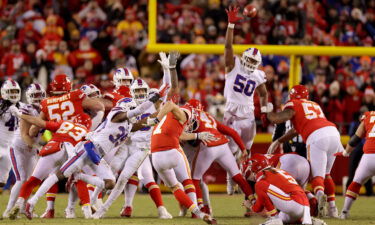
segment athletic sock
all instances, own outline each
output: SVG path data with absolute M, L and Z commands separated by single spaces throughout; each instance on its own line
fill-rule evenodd
M 150 183 L 146 184 L 146 188 L 148 189 L 149 194 L 154 202 L 157 208 L 164 205 L 163 202 L 161 192 L 159 186 L 154 182 L 148 182 Z

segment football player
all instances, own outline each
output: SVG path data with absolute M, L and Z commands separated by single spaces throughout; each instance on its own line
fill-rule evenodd
M 17 130 L 14 138 L 10 148 L 10 155 L 12 166 L 14 172 L 16 177 L 16 181 L 11 190 L 11 191 L 7 207 L 3 214 L 3 218 L 9 218 L 9 214 L 15 203 L 19 194 L 22 185 L 27 179 L 31 174 L 34 168 L 37 161 L 37 143 L 35 143 L 38 138 L 36 137 L 31 137 L 29 134 L 29 129 L 31 126 L 31 124 L 24 120 L 20 120 L 20 129 Z M 28 104 L 20 104 L 20 110 L 23 114 L 35 116 L 38 116 L 40 111 L 40 101 L 46 97 L 46 93 L 43 87 L 39 84 L 33 82 L 26 90 L 26 97 Z
M 375 168 L 373 160 L 375 159 L 375 134 L 374 130 L 375 122 L 375 111 L 370 111 L 365 113 L 361 119 L 361 122 L 355 133 L 351 138 L 346 147 L 345 151 L 335 154 L 338 155 L 348 157 L 355 147 L 360 143 L 362 138 L 366 138 L 363 148 L 364 153 L 355 173 L 354 179 L 347 189 L 345 196 L 345 200 L 343 208 L 340 215 L 340 219 L 345 219 L 349 218 L 349 213 L 353 203 L 357 198 L 359 194 L 360 189 L 363 184 L 375 174 L 373 169 Z
M 92 98 L 100 98 L 102 97 L 101 92 L 94 84 L 90 84 L 88 85 L 84 85 L 79 89 L 81 90 L 85 93 L 87 97 Z
M 193 126 L 193 125 L 196 120 L 196 110 L 188 105 L 181 108 L 171 101 L 167 101 L 159 112 L 156 118 L 148 118 L 147 123 L 151 125 L 157 124 L 152 131 L 151 142 L 152 163 L 159 176 L 172 191 L 178 202 L 198 217 L 209 224 L 216 224 L 216 220 L 209 215 L 200 211 L 199 207 L 196 204 L 195 188 L 190 177 L 190 169 L 185 155 L 179 144 L 180 139 L 185 140 L 199 139 L 203 141 L 216 140 L 211 133 L 206 132 L 196 133 L 183 133 L 184 130 L 189 130 L 188 128 Z M 185 193 L 181 184 L 181 183 L 184 183 Z
M 12 115 L 9 111 L 9 107 L 13 105 L 19 107 L 19 103 L 21 96 L 21 90 L 19 85 L 16 81 L 12 80 L 5 80 L 1 87 L 0 112 L 0 132 L 2 139 L 0 143 L 0 187 L 4 186 L 8 179 L 9 172 L 11 168 L 11 161 L 9 155 L 9 148 L 12 142 L 15 133 L 18 129 L 18 118 Z
M 97 186 L 93 194 L 94 198 L 91 198 L 91 204 L 95 205 L 96 197 L 104 188 L 109 189 L 113 189 L 107 201 L 111 201 L 112 198 L 116 199 L 124 188 L 126 182 L 118 182 L 115 187 L 115 178 L 106 161 L 101 159 L 113 149 L 123 144 L 126 140 L 132 128 L 137 129 L 132 118 L 139 115 L 153 104 L 162 96 L 166 93 L 166 86 L 160 92 L 153 95 L 144 103 L 133 109 L 136 106 L 133 100 L 129 98 L 125 98 L 119 101 L 116 106 L 111 111 L 104 122 L 85 139 L 89 140 L 79 145 L 75 150 L 75 155 L 69 158 L 56 173 L 49 176 L 32 198 L 28 200 L 29 209 L 33 209 L 39 198 L 53 185 L 60 179 L 74 175 L 76 180 L 83 180 L 88 183 Z M 84 166 L 89 166 L 97 176 L 91 176 L 80 172 Z M 101 207 L 95 214 L 102 213 L 102 215 L 106 212 L 107 208 Z M 124 173 L 120 174 L 119 179 L 123 176 L 128 176 L 127 171 L 123 171 Z M 27 214 L 32 214 L 31 210 Z
M 253 192 L 241 173 L 234 157 L 228 145 L 229 141 L 225 135 L 232 137 L 238 145 L 241 150 L 244 151 L 243 155 L 246 159 L 247 154 L 245 146 L 236 131 L 222 124 L 205 111 L 198 109 L 202 109 L 200 102 L 195 99 L 190 99 L 187 104 L 193 107 L 197 110 L 197 120 L 195 125 L 194 132 L 209 132 L 214 134 L 216 140 L 211 141 L 201 142 L 199 151 L 195 154 L 195 159 L 193 163 L 193 171 L 192 175 L 194 184 L 196 189 L 198 204 L 203 204 L 202 193 L 200 187 L 200 183 L 204 173 L 206 172 L 214 161 L 218 162 L 230 175 L 230 176 L 240 187 L 245 194 L 246 199 L 253 198 Z
M 277 113 L 271 112 L 267 114 L 267 118 L 273 123 L 281 123 L 291 119 L 294 128 L 288 131 L 279 141 L 281 142 L 286 141 L 300 134 L 307 146 L 307 157 L 311 165 L 311 170 L 312 178 L 311 182 L 314 193 L 318 201 L 318 206 L 319 216 L 325 216 L 326 209 L 327 195 L 329 205 L 328 212 L 328 216 L 333 217 L 338 217 L 337 208 L 335 204 L 335 200 L 334 183 L 330 175 L 331 170 L 335 160 L 334 153 L 344 151 L 340 138 L 340 135 L 335 125 L 326 119 L 320 106 L 316 103 L 308 100 L 309 93 L 306 87 L 302 85 L 296 85 L 289 92 L 289 100 L 285 105 L 283 111 Z
M 258 198 L 254 201 L 245 201 L 245 206 L 256 212 L 261 212 L 265 209 L 267 213 L 270 217 L 264 224 L 281 225 L 285 223 L 291 223 L 314 224 L 327 225 L 324 221 L 316 219 L 312 219 L 310 215 L 309 202 L 304 191 L 290 174 L 283 170 L 271 167 L 267 158 L 260 154 L 254 154 L 249 160 L 249 168 L 251 172 L 250 176 L 252 181 L 256 182 L 255 187 L 255 191 Z
M 59 121 L 63 120 L 67 121 L 71 121 L 76 115 L 88 112 L 90 116 L 93 114 L 91 130 L 94 130 L 102 121 L 104 114 L 104 106 L 99 99 L 91 98 L 87 97 L 82 90 L 72 90 L 72 83 L 66 74 L 57 74 L 49 85 L 48 89 L 50 96 L 41 102 L 41 111 L 40 116 L 43 120 L 50 121 Z M 58 190 L 58 186 L 56 184 L 47 194 L 47 207 L 45 213 L 41 216 L 44 218 L 54 218 L 54 203 L 56 194 Z M 39 130 L 32 127 L 32 131 Z M 83 192 L 86 190 L 79 190 Z
M 33 217 L 33 205 L 27 203 L 24 209 L 25 200 L 28 199 L 31 194 L 33 189 L 38 185 L 61 165 L 67 157 L 72 148 L 84 138 L 88 132 L 92 124 L 91 119 L 87 114 L 79 114 L 75 116 L 72 122 L 61 120 L 57 122 L 53 121 L 45 121 L 38 117 L 22 114 L 16 107 L 12 106 L 10 109 L 13 115 L 15 115 L 33 125 L 50 130 L 54 133 L 51 140 L 45 145 L 39 153 L 40 157 L 30 178 L 23 184 L 17 201 L 15 205 L 11 210 L 10 215 L 10 219 L 15 219 L 21 210 L 29 220 Z M 86 190 L 81 197 L 81 201 L 83 201 L 83 205 L 82 209 L 86 218 L 91 218 L 91 211 L 90 200 L 87 191 L 85 182 L 76 182 L 77 190 Z
M 230 7 L 226 10 L 228 18 L 228 25 L 226 33 L 224 59 L 225 57 L 225 81 L 224 96 L 226 99 L 224 118 L 224 124 L 236 130 L 241 137 L 245 145 L 246 149 L 251 149 L 256 132 L 256 126 L 254 112 L 254 105 L 253 101 L 254 95 L 256 91 L 260 99 L 260 103 L 261 109 L 263 126 L 267 126 L 266 113 L 272 110 L 271 106 L 268 106 L 268 95 L 265 83 L 266 83 L 265 73 L 257 68 L 262 63 L 261 52 L 256 48 L 250 48 L 243 52 L 242 57 L 240 58 L 234 55 L 232 43 L 233 43 L 234 26 L 243 18 L 237 16 L 239 8 L 237 7 Z M 241 153 L 232 138 L 229 145 L 234 155 Z M 228 195 L 233 193 L 232 181 L 228 176 Z

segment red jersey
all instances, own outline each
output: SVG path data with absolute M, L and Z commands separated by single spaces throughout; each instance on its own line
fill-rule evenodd
M 375 152 L 375 111 L 369 111 L 364 114 L 362 119 L 366 133 L 366 140 L 364 145 L 363 150 L 365 154 L 374 154 Z
M 179 149 L 180 147 L 179 142 L 179 138 L 183 131 L 184 125 L 185 124 L 182 124 L 177 120 L 172 112 L 170 112 L 165 116 L 164 116 L 162 120 L 154 127 L 151 138 L 151 152 L 155 152 L 168 150 L 173 149 Z
M 54 133 L 51 140 L 46 144 L 40 152 L 39 155 L 42 156 L 48 155 L 56 152 L 60 151 L 62 142 L 68 142 L 72 144 L 74 146 L 84 138 L 89 131 L 84 127 L 84 126 L 67 121 L 62 121 L 56 122 L 52 121 L 48 121 L 46 124 L 46 128 Z
M 217 146 L 225 144 L 229 142 L 225 135 L 222 134 L 217 128 L 217 122 L 211 115 L 206 112 L 202 111 L 197 111 L 199 112 L 197 118 L 199 126 L 196 132 L 209 132 L 213 134 L 217 140 L 215 141 L 210 141 L 204 144 L 209 147 Z
M 87 96 L 80 90 L 76 90 L 60 96 L 53 96 L 42 100 L 41 105 L 41 110 L 46 117 L 46 121 L 59 121 L 63 120 L 67 121 L 71 121 L 76 114 L 84 113 L 84 110 L 82 106 L 83 99 Z
M 306 196 L 304 191 L 298 184 L 292 176 L 285 171 L 280 169 L 274 168 L 262 171 L 257 174 L 257 181 L 255 185 L 255 191 L 258 197 L 255 204 L 251 207 L 254 212 L 261 212 L 265 207 L 268 213 L 273 215 L 277 213 L 277 212 L 269 196 L 272 195 L 286 201 L 293 200 L 304 206 L 309 206 L 309 202 Z M 281 190 L 289 196 L 279 194 L 275 190 L 276 188 Z
M 329 126 L 335 126 L 333 123 L 327 120 L 321 108 L 317 103 L 303 99 L 295 99 L 289 101 L 285 104 L 284 109 L 291 109 L 295 111 L 295 113 L 291 120 L 293 126 L 296 130 L 302 137 L 305 142 L 311 133 L 318 129 Z

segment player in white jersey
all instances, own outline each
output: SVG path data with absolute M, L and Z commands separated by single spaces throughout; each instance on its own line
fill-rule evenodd
M 116 168 L 114 172 L 123 171 L 127 171 L 128 176 L 134 171 L 134 174 L 138 169 L 138 174 L 141 178 L 149 190 L 151 196 L 155 203 L 158 210 L 159 218 L 164 219 L 170 219 L 172 217 L 167 211 L 163 204 L 160 190 L 154 179 L 152 168 L 149 157 L 150 141 L 152 129 L 151 127 L 144 127 L 130 135 L 128 143 L 119 148 L 127 148 L 127 151 L 120 149 L 118 152 L 122 155 L 118 155 L 110 164 Z M 138 185 L 138 178 L 135 173 L 134 175 L 130 177 L 127 177 L 128 181 L 125 187 L 125 204 L 121 212 L 121 216 L 130 217 L 132 212 L 132 204 Z M 132 96 L 138 106 L 147 100 L 149 93 L 149 87 L 145 81 L 137 78 L 133 83 L 131 87 Z M 156 108 L 153 106 L 144 111 L 141 115 L 137 117 L 137 121 L 148 117 L 156 112 Z M 122 164 L 120 170 L 116 169 L 120 163 L 120 159 Z M 140 165 L 136 162 L 143 162 L 139 167 L 131 167 Z
M 33 197 L 28 200 L 29 210 L 28 214 L 31 214 L 34 207 L 41 196 L 53 185 L 61 179 L 74 175 L 77 180 L 82 180 L 88 183 L 97 186 L 92 196 L 97 196 L 104 188 L 109 189 L 113 189 L 115 178 L 108 165 L 102 158 L 113 149 L 123 144 L 126 140 L 131 130 L 141 128 L 139 124 L 134 124 L 133 118 L 139 115 L 154 104 L 158 99 L 166 93 L 168 86 L 164 86 L 159 93 L 157 93 L 150 97 L 147 101 L 135 108 L 136 104 L 131 98 L 122 98 L 113 109 L 109 113 L 105 121 L 90 135 L 86 137 L 87 141 L 77 145 L 75 151 L 75 155 L 69 158 L 56 173 L 51 175 L 47 178 Z M 85 166 L 90 166 L 97 176 L 92 176 L 81 173 L 81 169 Z M 96 198 L 92 198 L 91 205 L 95 204 Z M 121 183 L 117 183 L 115 188 L 120 185 L 126 185 Z M 124 187 L 121 188 L 120 194 L 123 189 Z
M 239 8 L 235 7 L 231 7 L 227 10 L 228 22 L 228 27 L 226 33 L 224 58 L 225 56 L 225 73 L 226 71 L 224 95 L 226 102 L 224 117 L 224 124 L 236 130 L 245 144 L 246 149 L 251 149 L 256 132 L 256 126 L 254 112 L 254 106 L 253 99 L 255 90 L 259 96 L 261 109 L 263 126 L 267 125 L 266 113 L 272 110 L 271 107 L 267 107 L 268 95 L 265 83 L 266 83 L 265 73 L 262 71 L 257 69 L 262 60 L 260 52 L 257 48 L 250 48 L 244 51 L 241 58 L 234 55 L 232 44 L 235 24 L 243 18 L 237 16 Z M 236 154 L 240 152 L 232 138 L 229 143 L 229 145 L 233 154 Z M 231 188 L 229 188 L 227 192 L 231 194 Z M 229 186 L 231 186 L 229 181 Z
M 2 85 L 1 90 L 0 109 L 0 135 L 1 139 L 0 144 L 0 187 L 4 186 L 8 178 L 9 172 L 11 168 L 11 161 L 9 155 L 9 148 L 12 142 L 14 135 L 18 128 L 18 118 L 12 115 L 9 111 L 9 107 L 12 105 L 20 106 L 21 90 L 19 85 L 16 81 L 12 80 L 6 80 Z
M 8 218 L 10 211 L 14 205 L 16 201 L 20 191 L 22 185 L 31 174 L 36 164 L 37 160 L 37 144 L 35 142 L 37 138 L 29 136 L 29 130 L 32 125 L 24 120 L 20 120 L 20 129 L 16 130 L 10 149 L 10 157 L 12 165 L 13 170 L 16 178 L 16 181 L 11 190 L 10 196 L 7 207 L 3 214 L 3 218 Z M 40 84 L 34 83 L 29 86 L 26 91 L 26 97 L 28 104 L 21 103 L 19 109 L 22 113 L 27 115 L 38 116 L 40 112 L 40 101 L 46 97 L 46 93 L 44 89 Z

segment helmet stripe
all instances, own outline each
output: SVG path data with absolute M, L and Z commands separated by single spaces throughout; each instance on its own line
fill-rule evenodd
M 140 79 L 137 80 L 139 86 L 142 86 L 142 80 Z
M 129 76 L 129 73 L 127 68 L 125 67 L 123 68 L 126 75 L 127 76 Z
M 258 49 L 256 48 L 254 48 L 253 52 L 253 56 L 254 56 L 258 53 Z
M 9 80 L 11 81 L 13 86 L 17 86 L 15 81 L 13 79 Z
M 34 84 L 37 90 L 41 90 L 41 88 L 39 84 L 36 83 Z

